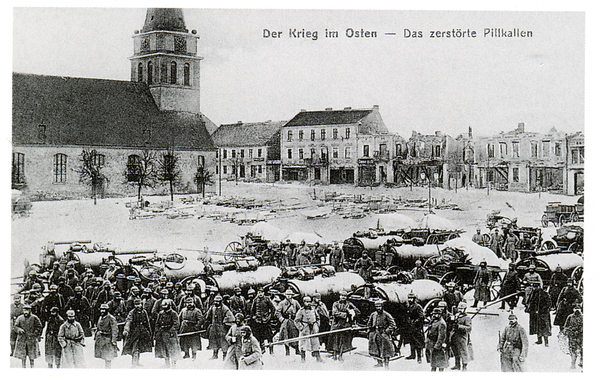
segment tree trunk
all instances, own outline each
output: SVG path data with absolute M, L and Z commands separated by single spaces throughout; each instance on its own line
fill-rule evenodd
M 141 183 L 138 183 L 138 201 L 141 201 L 141 190 L 142 186 Z
M 173 180 L 169 181 L 170 187 L 170 197 L 172 203 L 173 201 L 173 181 L 171 181 Z

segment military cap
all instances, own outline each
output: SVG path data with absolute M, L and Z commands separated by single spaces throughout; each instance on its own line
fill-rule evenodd
M 32 306 L 28 304 L 24 304 L 26 305 L 23 305 L 23 309 L 31 309 L 32 307 Z
M 169 306 L 171 302 L 169 302 L 171 301 L 167 299 L 163 299 L 161 305 L 162 307 Z
M 109 305 L 105 303 L 103 304 L 101 304 L 100 309 L 104 309 L 108 310 L 109 309 Z
M 169 294 L 169 291 L 168 290 L 163 288 L 164 289 L 161 289 L 160 293 L 163 294 Z
M 67 263 L 67 267 L 72 267 L 76 264 L 75 263 L 74 261 L 70 261 Z
M 348 296 L 348 292 L 344 290 L 343 290 L 341 291 L 340 291 L 339 295 L 342 296 L 346 296 L 346 297 Z
M 311 297 L 307 296 L 304 296 L 303 299 L 303 301 L 305 304 L 311 302 L 312 298 L 311 300 Z
M 126 278 L 124 274 L 122 273 L 118 273 L 120 274 L 117 274 L 116 278 L 120 279 L 124 279 Z
M 125 278 L 129 281 L 134 281 L 136 278 L 136 276 L 130 275 Z
M 59 308 L 55 306 L 51 308 L 50 311 L 51 312 L 58 312 L 59 310 Z
M 453 282 L 451 281 L 447 283 L 446 286 L 449 287 L 454 287 L 457 285 Z
M 528 268 L 531 269 L 536 269 L 536 265 L 532 263 L 531 263 Z
M 78 286 L 75 287 L 74 291 L 77 292 L 82 292 L 83 290 L 83 288 L 82 287 L 78 285 Z
M 421 260 L 417 260 L 416 259 L 415 264 L 422 264 L 422 261 Z
M 223 299 L 224 298 L 220 295 L 216 295 L 214 299 L 214 301 L 222 301 Z
M 234 292 L 241 292 L 241 288 L 238 286 L 237 285 L 234 289 Z
M 294 295 L 294 291 L 292 289 L 288 288 L 285 292 L 285 295 Z
M 511 313 L 508 317 L 509 320 L 516 320 L 518 319 L 516 315 Z
M 251 328 L 248 326 L 246 325 L 241 327 L 241 331 L 244 332 L 251 333 Z
M 446 302 L 445 301 L 441 301 L 438 303 L 438 307 L 446 307 L 448 306 Z
M 75 311 L 71 310 L 68 310 L 66 313 L 67 316 L 75 316 Z
M 257 290 L 257 292 L 261 292 L 264 293 L 264 289 L 259 287 Z
M 191 283 L 187 285 L 186 290 L 188 290 L 193 291 L 195 287 L 192 283 Z
M 57 290 L 58 288 L 59 287 L 55 284 L 51 284 L 53 285 L 50 285 L 49 289 L 52 291 L 53 290 Z
M 108 269 L 108 265 L 104 263 L 100 265 L 100 269 Z
M 40 290 L 42 288 L 40 284 L 39 283 L 35 283 L 32 285 L 32 289 L 35 290 Z
M 140 298 L 135 298 L 133 302 L 135 304 L 133 305 L 141 304 L 142 302 Z
M 416 298 L 416 296 L 412 290 L 411 290 L 409 294 L 408 293 L 408 298 Z
M 189 302 L 194 302 L 194 298 L 190 297 L 186 297 L 185 301 L 186 303 Z
M 59 266 L 59 262 L 58 261 L 54 261 L 53 263 L 53 267 L 58 267 Z
M 270 294 L 280 294 L 280 293 L 277 289 L 273 288 L 272 287 L 269 291 Z
M 467 303 L 463 301 L 464 302 L 460 302 L 458 305 L 458 308 L 463 308 L 461 307 L 467 308 Z
M 321 294 L 319 293 L 315 293 L 313 297 L 317 299 L 321 299 Z
M 256 293 L 256 290 L 252 288 L 251 287 L 248 291 L 248 294 L 252 294 Z
M 94 273 L 93 269 L 89 268 L 87 268 L 86 271 L 86 273 L 92 273 L 93 274 Z
M 64 282 L 66 281 L 66 277 L 63 275 L 61 275 L 58 279 L 59 284 L 60 282 Z
M 174 286 L 173 282 L 167 282 L 166 285 L 166 287 L 174 287 Z
M 206 288 L 206 290 L 211 291 L 216 291 L 219 289 L 216 287 L 211 285 L 207 285 Z
M 381 299 L 377 299 L 374 303 L 376 305 L 383 305 L 385 301 Z
M 434 308 L 432 313 L 435 314 L 440 314 L 442 313 L 442 309 L 438 307 Z
M 245 316 L 241 313 L 236 313 L 235 315 L 235 319 L 238 320 L 245 318 L 243 317 Z
M 486 260 L 482 260 L 480 263 L 480 267 L 482 265 L 487 265 L 487 264 Z
M 130 289 L 133 293 L 134 289 L 135 291 L 139 291 L 140 289 L 136 286 L 135 285 L 130 288 Z
M 143 292 L 146 293 L 152 293 L 152 290 L 148 287 L 146 288 L 144 288 Z

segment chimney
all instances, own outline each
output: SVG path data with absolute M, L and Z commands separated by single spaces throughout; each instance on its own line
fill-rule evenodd
M 472 129 L 472 128 L 470 125 L 468 128 L 468 138 L 471 139 L 473 138 Z
M 379 108 L 379 105 L 373 105 L 373 109 L 376 110 L 380 109 Z
M 238 121 L 237 124 L 242 124 L 243 122 L 242 121 Z
M 301 109 L 300 112 L 306 112 L 306 109 Z
M 347 111 L 352 109 L 352 107 L 344 107 L 344 110 Z
M 525 131 L 525 126 L 523 122 L 520 122 L 518 125 L 518 127 L 516 131 L 518 133 L 524 133 Z
M 332 109 L 330 106 L 329 108 L 325 108 L 326 111 L 332 111 Z

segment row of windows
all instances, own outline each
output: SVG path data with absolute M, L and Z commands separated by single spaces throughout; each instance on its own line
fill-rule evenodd
M 298 148 L 298 159 L 313 158 L 317 158 L 317 152 L 315 148 L 311 148 L 307 153 L 305 158 L 305 152 L 304 148 Z M 352 158 L 352 147 L 345 147 L 344 152 L 344 158 Z M 320 158 L 326 160 L 328 157 L 328 150 L 325 148 L 321 148 L 320 154 Z M 339 148 L 332 148 L 332 158 L 337 159 L 335 158 L 340 158 L 339 153 Z M 287 149 L 287 159 L 293 159 L 293 149 Z
M 236 149 L 232 149 L 231 152 L 230 156 L 232 159 L 236 158 L 236 154 L 239 153 L 239 158 L 245 158 L 245 149 L 241 149 L 237 152 Z M 261 157 L 263 152 L 262 148 L 258 148 L 256 151 L 256 157 L 260 158 Z M 222 153 L 223 155 L 222 159 L 227 159 L 228 157 L 228 150 L 226 149 L 222 149 Z M 248 158 L 253 158 L 253 153 L 254 153 L 253 149 L 248 149 Z M 218 150 L 217 153 L 217 159 L 219 158 L 218 155 Z
M 320 129 L 320 140 L 326 140 L 327 136 L 327 129 Z M 292 141 L 294 136 L 294 131 L 290 129 L 287 133 L 287 141 Z M 310 131 L 310 140 L 315 142 L 316 138 L 316 130 L 312 129 Z M 333 127 L 331 138 L 334 139 L 338 139 L 338 129 Z M 303 142 L 304 138 L 304 130 L 298 130 L 298 140 Z M 345 128 L 345 139 L 349 139 L 351 134 L 351 128 Z
M 177 77 L 178 75 L 177 64 L 174 60 L 170 65 L 170 74 L 167 79 L 167 75 L 168 69 L 167 64 L 161 64 L 160 71 L 160 83 L 164 83 L 177 84 Z M 154 76 L 155 72 L 154 65 L 153 61 L 148 61 L 146 65 L 147 71 L 147 83 L 151 84 L 156 82 Z M 185 62 L 183 69 L 183 85 L 190 86 L 190 64 Z M 144 82 L 144 64 L 140 62 L 137 70 L 138 82 Z
M 556 142 L 554 144 L 553 151 L 551 151 L 551 141 L 542 141 L 541 153 L 541 157 L 549 157 L 553 155 L 560 158 L 562 155 L 562 142 Z M 530 149 L 531 157 L 540 157 L 539 152 L 539 143 L 536 141 L 530 141 Z M 512 151 L 512 158 L 520 158 L 520 141 L 514 141 L 511 143 Z M 499 153 L 501 159 L 509 156 L 508 149 L 508 144 L 505 142 L 499 142 Z M 493 158 L 496 156 L 495 151 L 495 144 L 487 144 L 488 157 Z
M 62 153 L 58 153 L 53 156 L 53 181 L 56 183 L 66 183 L 68 179 L 68 156 Z M 12 184 L 25 184 L 25 155 L 22 153 L 14 152 L 12 158 Z M 142 159 L 137 155 L 129 155 L 127 162 L 127 173 L 128 181 L 135 181 L 137 178 L 137 172 Z M 105 166 L 106 159 L 104 154 L 95 154 L 92 158 L 93 165 L 101 167 Z M 205 156 L 199 155 L 197 159 L 197 163 L 199 167 L 205 167 Z
M 187 40 L 182 36 L 174 36 L 174 51 L 182 53 L 187 53 Z M 150 37 L 144 37 L 141 42 L 141 51 L 146 52 L 150 51 Z M 157 44 L 156 49 L 159 50 L 164 49 L 165 47 L 164 35 L 160 33 L 157 37 Z
M 250 177 L 255 177 L 259 174 L 263 173 L 263 165 L 250 165 Z M 236 174 L 236 167 L 235 165 L 228 166 L 222 165 L 224 175 L 228 174 L 228 168 L 230 168 L 229 174 Z M 241 165 L 237 166 L 239 169 L 238 173 L 241 178 L 245 178 L 246 174 L 246 165 Z M 217 164 L 216 169 L 216 174 L 219 174 L 219 167 Z

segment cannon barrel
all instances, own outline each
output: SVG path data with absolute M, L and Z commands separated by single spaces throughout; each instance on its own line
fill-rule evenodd
M 281 274 L 281 270 L 274 266 L 262 266 L 250 271 L 243 271 L 243 272 L 232 270 L 224 272 L 218 275 L 209 276 L 208 282 L 212 282 L 212 285 L 217 286 L 220 292 L 232 293 L 235 287 L 239 287 L 243 289 L 254 288 L 262 288 L 274 282 Z
M 392 246 L 391 249 L 394 254 L 393 264 L 402 268 L 412 268 L 417 260 L 421 260 L 423 263 L 431 257 L 440 255 L 440 251 L 438 246 L 429 244 L 421 246 L 405 245 Z
M 442 297 L 444 292 L 444 287 L 436 281 L 426 279 L 414 280 L 411 284 L 388 283 L 381 283 L 364 285 L 356 289 L 352 295 L 362 295 L 367 293 L 365 288 L 369 288 L 369 298 L 378 298 L 383 299 L 393 304 L 405 303 L 408 302 L 408 294 L 412 291 L 415 295 L 418 301 L 422 303 L 426 303 L 433 299 Z

